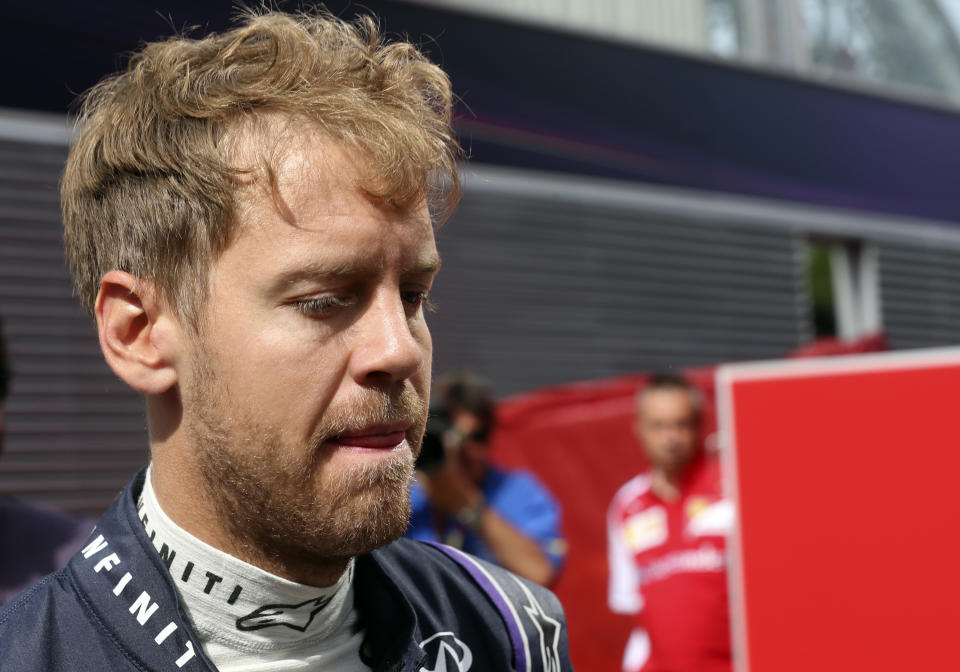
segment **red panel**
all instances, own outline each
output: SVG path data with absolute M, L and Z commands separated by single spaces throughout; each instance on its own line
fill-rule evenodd
M 956 631 L 960 618 L 960 540 L 957 535 L 958 509 L 955 492 L 960 466 L 960 435 L 957 431 L 957 399 L 960 388 L 960 366 L 955 352 L 952 363 L 938 368 L 892 370 L 739 381 L 733 373 L 732 402 L 750 672 L 960 670 Z

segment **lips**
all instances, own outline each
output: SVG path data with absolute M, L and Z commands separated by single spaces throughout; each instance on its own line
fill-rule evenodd
M 340 446 L 373 449 L 395 449 L 406 439 L 406 432 L 409 426 L 389 426 L 387 427 L 370 427 L 344 433 L 332 438 L 331 442 Z

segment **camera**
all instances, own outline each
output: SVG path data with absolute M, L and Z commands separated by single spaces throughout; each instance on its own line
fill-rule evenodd
M 430 405 L 424 436 L 422 440 L 421 451 L 414 465 L 416 469 L 426 473 L 432 473 L 441 467 L 445 458 L 444 436 L 452 429 L 452 422 L 448 411 L 445 406 L 434 403 Z

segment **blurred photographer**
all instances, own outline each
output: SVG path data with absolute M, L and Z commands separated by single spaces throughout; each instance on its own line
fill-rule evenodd
M 549 585 L 556 576 L 564 559 L 566 547 L 560 528 L 560 507 L 544 486 L 530 472 L 502 470 L 489 463 L 489 438 L 494 426 L 494 399 L 490 385 L 476 374 L 463 371 L 447 374 L 436 380 L 434 398 L 421 456 L 417 463 L 417 479 L 413 488 L 411 524 L 406 534 L 413 539 L 439 541 L 491 561 L 542 585 Z

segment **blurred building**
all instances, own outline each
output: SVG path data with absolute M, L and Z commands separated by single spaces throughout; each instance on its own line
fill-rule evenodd
M 421 0 L 422 4 L 484 15 L 543 28 L 570 31 L 605 39 L 637 44 L 653 44 L 704 52 L 710 48 L 707 19 L 712 7 L 710 0 L 639 1 L 635 0 L 550 1 L 536 0 Z
M 449 70 L 461 101 L 456 122 L 470 156 L 462 207 L 437 236 L 445 262 L 435 294 L 440 309 L 432 316 L 437 371 L 470 365 L 496 381 L 503 395 L 547 385 L 659 368 L 779 356 L 821 334 L 851 338 L 882 329 L 895 349 L 956 343 L 960 322 L 960 206 L 954 181 L 960 169 L 960 56 L 947 0 L 626 0 L 601 2 L 440 0 L 409 2 L 365 1 L 392 32 L 409 34 Z M 68 102 L 100 76 L 122 65 L 121 53 L 182 25 L 225 26 L 230 3 L 165 2 L 160 6 L 109 1 L 88 6 L 38 3 L 0 8 L 0 53 L 11 66 L 0 75 L 0 297 L 17 376 L 7 410 L 7 454 L 0 466 L 0 490 L 91 515 L 105 506 L 144 458 L 145 426 L 139 398 L 117 381 L 102 360 L 92 326 L 72 294 L 61 248 L 57 184 L 69 143 Z M 328 2 L 337 11 L 357 12 L 356 4 Z
M 629 44 L 651 46 L 715 55 L 793 72 L 818 79 L 837 80 L 845 86 L 867 85 L 909 96 L 960 102 L 960 44 L 956 35 L 960 18 L 960 0 L 522 0 L 418 0 L 425 5 L 459 10 L 539 27 L 566 31 Z

